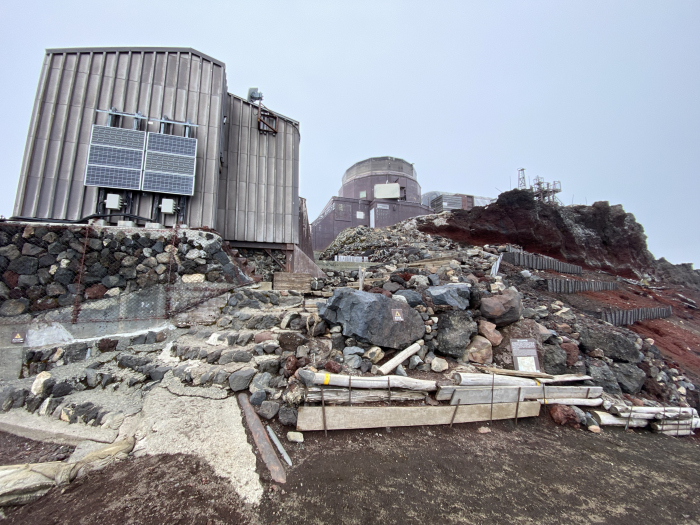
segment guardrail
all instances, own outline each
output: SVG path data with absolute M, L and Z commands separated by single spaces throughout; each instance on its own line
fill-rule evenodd
M 582 272 L 582 267 L 580 266 L 562 262 L 550 257 L 536 254 L 532 254 L 525 252 L 511 252 L 503 252 L 503 261 L 515 265 L 533 269 L 542 270 L 550 269 L 562 273 L 575 274 L 580 275 Z
M 567 294 L 585 292 L 593 292 L 613 290 L 618 290 L 618 283 L 613 281 L 581 281 L 562 279 L 548 279 L 547 282 L 548 291 L 555 293 L 563 293 Z
M 616 326 L 631 325 L 638 321 L 665 318 L 672 316 L 672 308 L 669 306 L 665 307 L 643 308 L 628 310 L 621 310 L 613 309 L 601 311 L 601 319 Z

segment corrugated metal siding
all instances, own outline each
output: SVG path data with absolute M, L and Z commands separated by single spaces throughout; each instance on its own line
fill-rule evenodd
M 192 227 L 215 225 L 221 143 L 222 104 L 226 95 L 224 64 L 191 49 L 94 48 L 89 49 L 47 50 L 34 105 L 14 210 L 15 215 L 54 219 L 77 219 L 95 212 L 98 188 L 83 185 L 91 125 L 107 123 L 107 114 L 95 111 L 112 107 L 127 113 L 142 112 L 145 116 L 158 119 L 165 115 L 180 122 L 189 119 L 200 126 L 195 131 L 198 142 L 195 195 L 189 200 L 187 222 Z M 142 193 L 135 204 L 134 213 L 147 217 L 151 214 L 152 194 Z M 160 123 L 148 124 L 147 130 L 157 132 Z M 131 119 L 125 117 L 123 127 L 131 127 Z M 175 134 L 183 134 L 177 125 Z
M 221 193 L 218 204 L 217 230 L 226 238 L 239 241 L 281 243 L 299 243 L 298 225 L 299 217 L 299 152 L 300 134 L 297 123 L 283 118 L 278 118 L 278 132 L 274 134 L 259 132 L 256 106 L 239 97 L 229 94 L 226 133 L 227 154 L 220 181 Z

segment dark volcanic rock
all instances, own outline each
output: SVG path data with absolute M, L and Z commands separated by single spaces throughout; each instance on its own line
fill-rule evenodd
M 604 361 L 590 358 L 586 361 L 588 375 L 592 377 L 593 382 L 600 386 L 602 386 L 605 392 L 612 394 L 620 394 L 621 390 L 614 373 L 610 369 Z
M 645 372 L 635 365 L 628 363 L 615 363 L 610 367 L 617 380 L 621 389 L 624 393 L 633 394 L 640 392 L 645 380 L 646 376 Z
M 602 350 L 605 356 L 616 361 L 621 361 L 631 363 L 636 363 L 641 362 L 643 355 L 639 350 L 634 341 L 638 338 L 634 335 L 628 335 L 609 327 L 592 329 L 587 327 L 581 327 L 580 334 L 580 342 L 583 349 L 589 353 L 598 348 Z
M 399 295 L 405 297 L 410 307 L 414 307 L 419 305 L 426 306 L 422 298 L 421 294 L 413 290 L 399 290 L 393 295 Z
M 327 322 L 333 324 L 341 324 L 343 328 L 343 334 L 347 337 L 354 337 L 360 340 L 383 347 L 402 349 L 424 336 L 425 326 L 420 315 L 407 304 L 401 301 L 386 298 L 382 295 L 353 290 L 346 288 L 336 289 L 326 306 L 319 310 L 319 315 Z M 392 310 L 400 310 L 404 320 L 400 322 L 394 322 Z
M 439 306 L 451 306 L 463 310 L 469 307 L 470 299 L 470 287 L 465 284 L 446 284 L 448 285 L 430 287 L 426 290 L 426 294 L 432 299 L 434 305 Z
M 440 328 L 437 335 L 438 351 L 443 354 L 460 358 L 471 341 L 471 336 L 477 332 L 477 324 L 473 319 L 470 311 L 453 310 L 443 313 L 438 316 L 439 321 L 438 325 Z
M 556 206 L 536 201 L 529 190 L 513 190 L 500 194 L 497 201 L 486 207 L 476 207 L 471 210 L 455 210 L 447 219 L 446 224 L 438 225 L 430 223 L 420 225 L 419 229 L 426 233 L 441 235 L 455 241 L 479 245 L 487 244 L 508 243 L 518 244 L 526 250 L 595 269 L 601 269 L 623 274 L 628 277 L 635 277 L 634 271 L 654 269 L 655 260 L 647 248 L 643 227 L 637 222 L 632 214 L 625 212 L 621 205 L 611 205 L 607 202 L 597 202 L 590 206 Z

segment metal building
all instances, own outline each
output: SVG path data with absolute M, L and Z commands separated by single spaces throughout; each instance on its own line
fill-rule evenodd
M 325 249 L 344 229 L 361 225 L 379 228 L 387 227 L 412 217 L 432 213 L 430 208 L 421 204 L 421 188 L 417 180 L 417 174 L 412 164 L 400 158 L 388 157 L 377 157 L 360 161 L 349 168 L 342 177 L 342 184 L 337 197 L 332 197 L 317 219 L 311 224 L 312 243 L 314 251 Z
M 225 63 L 190 48 L 82 48 L 78 49 L 50 49 L 46 51 L 31 118 L 14 210 L 15 217 L 54 220 L 78 220 L 93 214 L 110 214 L 109 222 L 129 217 L 140 225 L 151 222 L 173 225 L 178 221 L 191 227 L 211 227 L 234 245 L 292 250 L 299 242 L 299 123 L 265 108 L 255 90 L 247 100 L 227 92 Z
M 430 206 L 435 213 L 440 213 L 447 211 L 460 209 L 465 210 L 470 210 L 476 206 L 486 206 L 496 200 L 492 198 L 484 197 L 455 193 L 436 191 L 430 191 L 422 195 L 421 201 L 423 205 Z

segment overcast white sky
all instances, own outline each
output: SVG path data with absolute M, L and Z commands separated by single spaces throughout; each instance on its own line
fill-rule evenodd
M 644 225 L 653 255 L 700 266 L 700 241 L 698 213 L 700 153 L 700 1 L 482 1 L 372 1 L 368 2 L 298 1 L 90 1 L 12 2 L 0 1 L 0 100 L 4 101 L 0 112 L 1 214 L 11 215 L 28 126 L 45 48 L 88 46 L 189 46 L 226 62 L 229 91 L 244 96 L 250 86 L 260 87 L 268 107 L 301 122 L 301 195 L 308 199 L 311 221 L 338 190 L 343 172 L 353 163 L 371 156 L 395 155 L 415 164 L 423 191 L 438 190 L 493 196 L 517 184 L 517 168 L 526 167 L 528 176 L 562 181 L 564 203 L 592 203 L 601 199 L 622 205 Z

